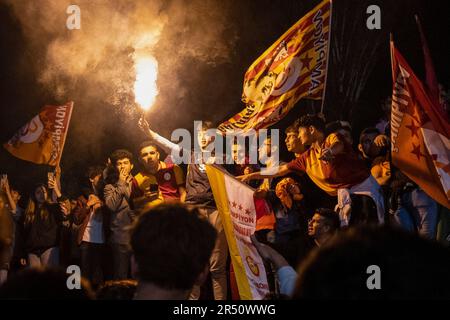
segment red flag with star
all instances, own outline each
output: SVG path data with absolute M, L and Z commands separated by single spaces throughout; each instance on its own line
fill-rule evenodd
M 301 98 L 316 100 L 323 99 L 325 89 L 328 61 L 329 43 L 331 28 L 332 5 L 330 0 L 324 0 L 304 16 L 287 31 L 250 66 L 244 77 L 242 100 L 245 104 L 246 108 L 228 120 L 222 123 L 218 128 L 221 132 L 236 133 L 244 133 L 252 129 L 256 130 L 269 127 L 283 118 Z
M 445 207 L 450 208 L 450 125 L 444 118 L 440 117 L 438 108 L 429 97 L 424 87 L 404 58 L 391 41 L 391 51 L 393 86 L 391 117 L 392 163 L 418 185 L 431 197 Z

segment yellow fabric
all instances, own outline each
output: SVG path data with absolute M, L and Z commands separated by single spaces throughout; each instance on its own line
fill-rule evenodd
M 332 6 L 330 0 L 324 0 L 299 20 L 287 31 L 250 66 L 244 77 L 242 100 L 246 104 L 246 108 L 228 120 L 222 123 L 218 128 L 222 132 L 265 128 L 269 127 L 284 117 L 300 99 L 304 98 L 317 100 L 322 99 L 325 87 L 326 78 Z
M 178 186 L 184 186 L 185 184 L 185 176 L 182 169 L 177 165 L 174 165 L 173 172 L 174 170 L 176 182 Z
M 224 175 L 220 170 L 209 165 L 206 165 L 206 171 L 218 210 L 221 217 L 226 236 L 237 283 L 241 300 L 252 300 L 252 296 L 251 291 L 246 274 L 242 259 L 241 259 L 234 235 L 228 202 L 228 199 L 224 179 Z
M 306 172 L 313 182 L 323 190 L 333 196 L 337 196 L 337 189 L 330 185 L 326 180 L 326 175 L 324 171 L 320 158 L 322 154 L 322 148 L 315 148 L 311 147 L 310 151 L 309 156 L 306 160 Z M 339 138 L 334 132 L 325 139 L 324 143 L 324 147 L 329 147 L 338 142 L 340 142 Z
M 155 206 L 164 202 L 164 200 L 161 192 L 158 187 L 158 194 L 157 198 L 153 200 L 149 200 L 145 195 L 134 199 L 133 200 L 134 205 L 137 212 L 143 212 Z M 150 185 L 158 185 L 157 181 L 155 176 L 147 174 L 140 172 L 134 177 L 137 183 L 137 185 L 143 194 L 150 191 Z
M 375 178 L 379 185 L 386 185 L 391 177 L 390 163 L 387 159 L 383 157 L 379 157 L 374 160 L 372 164 L 371 173 L 374 178 Z
M 69 102 L 65 105 L 61 106 L 52 106 L 48 105 L 43 107 L 38 114 L 18 131 L 8 142 L 4 144 L 5 149 L 14 156 L 20 159 L 38 164 L 47 164 L 53 166 L 58 165 L 62 154 L 73 108 L 73 102 Z

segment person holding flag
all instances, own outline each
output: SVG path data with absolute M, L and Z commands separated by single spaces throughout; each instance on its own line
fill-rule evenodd
M 244 77 L 242 100 L 246 104 L 246 108 L 217 127 L 222 133 L 245 133 L 252 129 L 257 130 L 269 127 L 284 118 L 300 99 L 323 100 L 325 94 L 331 30 L 332 4 L 331 0 L 324 0 L 299 20 L 288 30 L 249 67 Z

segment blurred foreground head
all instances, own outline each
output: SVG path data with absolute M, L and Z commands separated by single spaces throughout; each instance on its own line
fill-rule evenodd
M 204 281 L 209 267 L 209 261 L 217 236 L 214 227 L 205 219 L 200 216 L 197 210 L 190 210 L 180 204 L 163 204 L 152 209 L 140 216 L 132 231 L 131 243 L 137 268 L 138 287 L 144 284 L 149 284 L 159 289 L 167 292 L 176 291 L 189 293 L 194 285 Z
M 137 283 L 135 280 L 125 279 L 127 280 L 114 280 L 106 281 L 98 290 L 96 296 L 97 300 L 132 300 L 136 291 Z
M 81 289 L 69 289 L 67 283 L 68 277 L 71 276 L 61 269 L 43 269 L 33 268 L 23 270 L 12 276 L 0 287 L 0 300 L 75 300 L 93 300 L 95 296 L 89 284 L 85 279 L 81 279 Z
M 310 255 L 308 259 L 300 266 L 298 279 L 293 299 L 415 299 L 419 298 L 430 299 L 450 299 L 450 250 L 440 244 L 400 230 L 386 227 L 368 226 L 355 229 L 350 229 L 338 234 L 332 239 Z M 366 270 L 372 265 L 380 267 L 380 290 L 375 289 L 369 290 L 367 284 L 368 280 L 375 272 Z

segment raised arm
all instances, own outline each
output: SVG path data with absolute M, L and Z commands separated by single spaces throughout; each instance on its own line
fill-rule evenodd
M 236 177 L 238 179 L 244 182 L 250 181 L 253 180 L 259 180 L 267 178 L 273 178 L 277 177 L 284 176 L 290 173 L 291 171 L 288 166 L 288 164 L 286 164 L 268 169 L 263 173 L 263 171 L 260 171 Z
M 52 191 L 52 199 L 54 202 L 58 201 L 56 200 L 62 196 L 62 195 L 60 187 L 60 183 L 58 182 L 59 178 L 58 175 L 61 175 L 56 173 L 52 176 L 49 176 L 48 179 L 48 186 Z
M 271 263 L 275 268 L 277 272 L 280 283 L 280 293 L 285 294 L 291 296 L 294 290 L 296 281 L 298 276 L 294 269 L 290 266 L 286 260 L 282 255 L 272 248 L 266 245 L 261 243 L 256 239 L 255 234 L 250 237 L 253 244 L 257 250 L 263 260 Z
M 17 206 L 12 196 L 10 188 L 8 179 L 6 175 L 5 176 L 1 181 L 1 188 L 5 193 L 6 194 L 9 205 L 10 208 L 12 213 L 15 214 L 16 212 Z
M 149 124 L 145 118 L 141 117 L 139 120 L 139 126 L 144 133 L 147 137 L 155 142 L 165 153 L 170 154 L 173 152 L 178 154 L 182 150 L 180 146 L 163 137 L 157 133 L 150 129 L 150 128 Z

